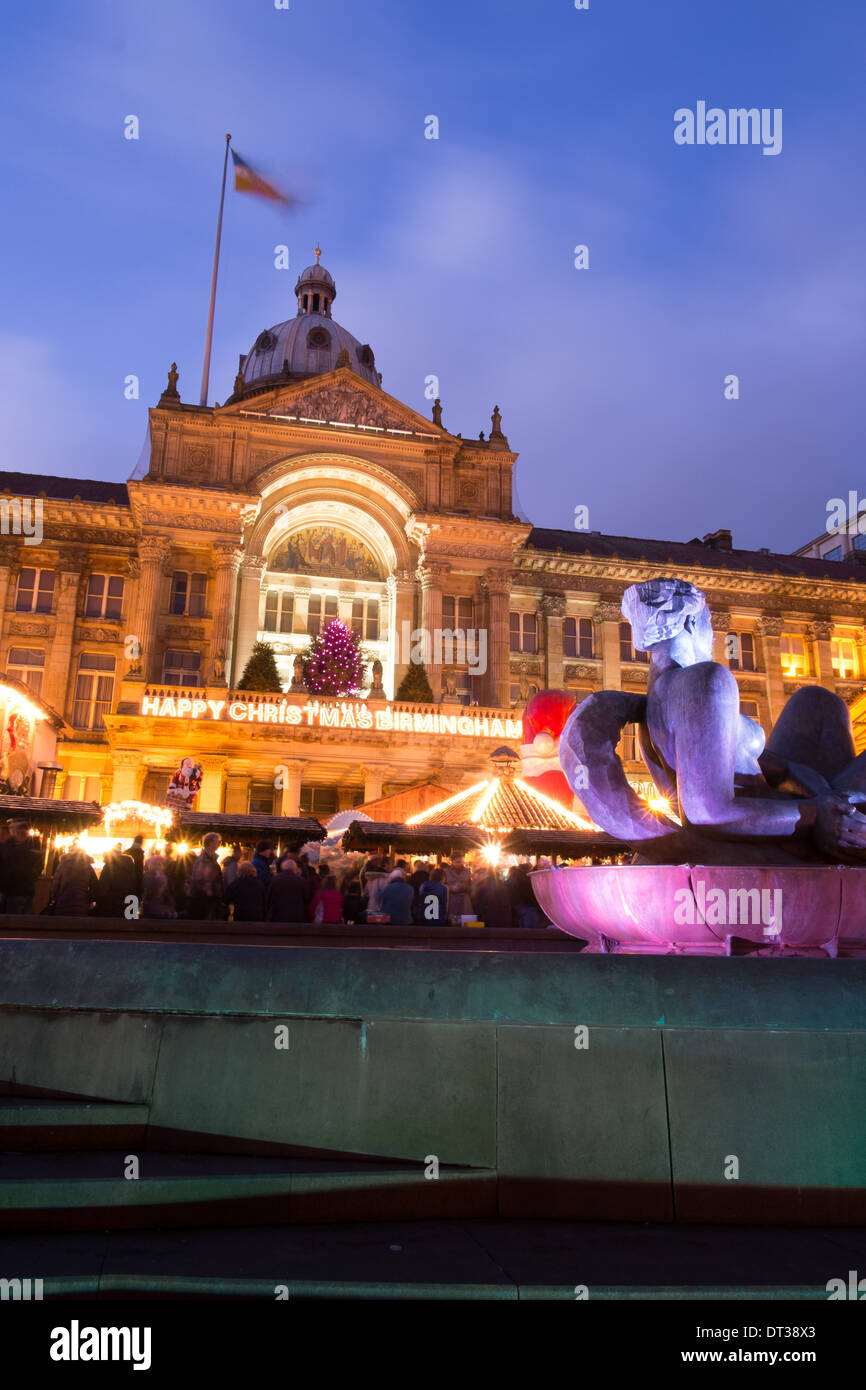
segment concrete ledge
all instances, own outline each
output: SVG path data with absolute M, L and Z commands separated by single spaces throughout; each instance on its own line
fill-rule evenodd
M 710 1028 L 866 1030 L 866 960 L 846 960 L 617 956 L 562 953 L 509 952 L 298 947 L 289 953 L 276 947 L 116 941 L 0 939 L 0 1007 L 197 1015 L 385 1019 L 561 1025 Z

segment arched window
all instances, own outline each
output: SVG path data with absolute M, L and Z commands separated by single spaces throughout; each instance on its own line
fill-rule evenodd
M 328 331 L 320 326 L 311 329 L 307 335 L 308 363 L 308 369 L 312 371 L 321 371 L 326 370 L 330 367 L 331 345 L 331 337 Z

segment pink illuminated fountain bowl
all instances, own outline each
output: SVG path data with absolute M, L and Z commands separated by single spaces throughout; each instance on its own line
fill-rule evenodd
M 839 866 L 753 867 L 670 865 L 610 865 L 590 867 L 572 866 L 538 871 L 530 875 L 536 898 L 551 921 L 569 935 L 585 940 L 590 952 L 665 954 L 730 954 L 733 938 L 753 943 L 757 954 L 866 957 L 866 868 Z

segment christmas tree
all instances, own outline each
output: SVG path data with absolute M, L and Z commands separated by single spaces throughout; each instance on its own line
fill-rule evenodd
M 263 692 L 276 692 L 282 690 L 280 679 L 276 663 L 273 646 L 266 642 L 256 641 L 236 689 Z
M 395 699 L 399 701 L 426 703 L 433 703 L 434 696 L 423 663 L 410 663 L 396 693 Z
M 361 648 L 359 635 L 337 619 L 333 619 L 312 640 L 304 659 L 304 679 L 309 692 L 316 695 L 335 696 L 358 695 L 363 685 L 367 662 Z

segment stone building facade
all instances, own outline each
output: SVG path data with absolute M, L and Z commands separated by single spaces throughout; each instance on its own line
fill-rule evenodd
M 718 637 L 717 656 L 735 669 L 745 709 L 769 728 L 793 688 L 813 682 L 837 690 L 852 706 L 862 743 L 866 681 L 866 568 L 854 563 L 736 550 L 724 530 L 686 544 L 534 528 L 513 512 L 512 479 L 516 459 L 495 408 L 488 435 L 469 440 L 446 429 L 438 400 L 429 419 L 384 392 L 373 352 L 332 320 L 336 285 L 317 259 L 296 282 L 297 314 L 263 333 L 240 362 L 232 396 L 223 404 L 203 407 L 182 401 L 175 367 L 151 416 L 148 471 L 124 484 L 0 473 L 0 669 L 28 686 L 63 717 L 56 796 L 160 801 L 182 756 L 194 756 L 205 772 L 198 805 L 205 810 L 329 813 L 431 776 L 456 786 L 485 772 L 494 747 L 519 744 L 521 707 L 536 688 L 565 686 L 579 696 L 601 688 L 643 689 L 647 662 L 633 650 L 618 608 L 623 590 L 636 580 L 673 572 L 706 590 Z M 335 615 L 361 633 L 374 682 L 361 701 L 315 701 L 298 685 L 296 659 L 312 634 Z M 430 633 L 431 706 L 394 702 L 418 633 Z M 274 644 L 283 689 L 261 697 L 235 689 L 257 639 Z M 646 779 L 630 736 L 621 748 L 634 780 Z M 453 632 L 484 635 L 485 650 L 464 651 Z

